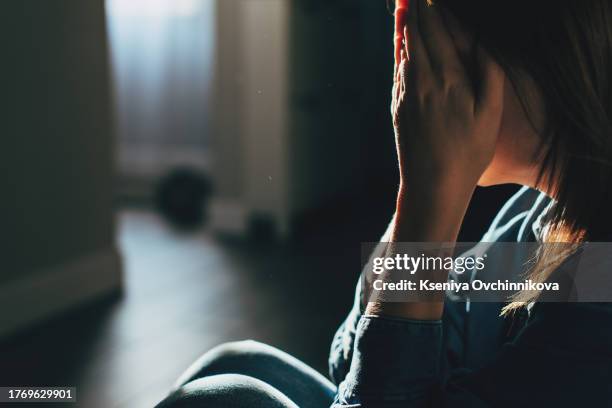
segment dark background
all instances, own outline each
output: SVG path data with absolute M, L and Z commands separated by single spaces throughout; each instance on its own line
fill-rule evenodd
M 229 127 L 242 124 L 239 109 L 228 112 L 226 77 L 241 78 L 239 69 L 219 72 L 217 61 L 245 50 L 205 48 L 229 40 L 219 13 L 231 2 L 211 8 L 197 0 L 187 2 L 158 0 L 110 9 L 100 0 L 13 0 L 5 2 L 0 32 L 3 44 L 3 114 L 0 148 L 2 199 L 0 203 L 0 293 L 6 294 L 0 308 L 0 386 L 77 386 L 81 406 L 127 407 L 150 406 L 162 398 L 176 377 L 201 353 L 221 342 L 251 338 L 285 349 L 325 373 L 330 338 L 349 309 L 360 266 L 360 243 L 379 240 L 393 214 L 397 177 L 393 136 L 389 114 L 392 62 L 392 19 L 383 0 L 287 0 L 286 26 L 285 75 L 286 134 L 278 136 L 290 146 L 281 162 L 289 163 L 287 229 L 279 229 L 280 219 L 263 205 L 246 212 L 244 228 L 233 231 L 215 227 L 214 201 L 223 213 L 225 195 L 248 188 L 248 178 L 232 177 L 248 164 L 256 171 L 261 164 L 234 159 L 239 142 L 223 145 L 234 136 Z M 82 279 L 70 280 L 65 294 L 44 287 L 68 263 L 74 273 L 82 273 L 73 261 L 107 249 L 119 254 L 121 281 L 103 290 L 89 292 L 66 307 L 55 307 L 60 297 L 76 295 L 108 270 L 106 264 L 83 266 Z M 459 238 L 464 241 L 478 240 L 505 199 L 517 188 L 508 186 L 477 190 Z M 35 308 L 43 312 L 16 326 L 13 317 Z M 254 202 L 266 202 L 268 193 L 254 188 Z M 133 63 L 128 59 L 141 52 L 151 59 Z M 256 147 L 265 153 L 273 150 L 263 139 Z M 230 115 L 228 126 L 214 117 Z M 252 73 L 275 68 L 254 66 Z M 153 42 L 165 45 L 142 50 Z M 211 166 L 199 157 L 213 157 Z M 242 203 L 239 193 L 231 203 Z

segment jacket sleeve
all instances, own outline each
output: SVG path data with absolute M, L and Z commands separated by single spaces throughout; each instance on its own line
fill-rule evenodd
M 356 287 L 353 305 L 347 317 L 337 330 L 334 336 L 331 346 L 328 363 L 330 377 L 337 386 L 344 380 L 349 370 L 353 352 L 353 348 L 357 326 L 362 315 L 364 308 L 361 297 L 361 275 L 359 276 Z M 392 231 L 392 221 L 371 255 L 371 257 L 380 256 L 384 253 Z
M 350 312 L 335 334 L 332 342 L 328 361 L 330 378 L 338 386 L 345 378 L 349 370 L 352 358 L 353 348 L 358 323 L 361 317 L 361 309 L 360 302 L 361 286 L 359 280 L 357 285 L 354 304 Z
M 333 408 L 347 408 L 374 407 L 378 408 L 505 407 L 540 407 L 544 406 L 571 407 L 584 405 L 588 399 L 590 406 L 607 406 L 612 399 L 608 384 L 612 381 L 609 357 L 602 357 L 604 348 L 600 338 L 589 330 L 600 326 L 603 319 L 610 319 L 610 307 L 590 307 L 585 304 L 537 304 L 535 313 L 515 340 L 504 345 L 492 361 L 477 370 L 457 369 L 445 379 L 440 371 L 442 352 L 442 325 L 440 321 L 427 322 L 362 315 L 357 326 L 353 354 L 349 373 L 339 387 Z

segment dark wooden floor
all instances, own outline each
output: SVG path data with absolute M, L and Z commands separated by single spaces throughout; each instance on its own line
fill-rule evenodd
M 0 352 L 0 384 L 27 385 L 74 385 L 78 387 L 79 407 L 150 407 L 160 400 L 181 372 L 204 351 L 222 342 L 250 338 L 273 344 L 301 358 L 321 371 L 326 370 L 327 349 L 334 330 L 348 309 L 355 277 L 359 270 L 359 237 L 351 239 L 330 232 L 289 245 L 264 242 L 218 241 L 203 231 L 188 234 L 175 232 L 151 212 L 139 210 L 121 211 L 119 240 L 125 263 L 125 293 L 90 306 L 17 337 L 2 345 Z

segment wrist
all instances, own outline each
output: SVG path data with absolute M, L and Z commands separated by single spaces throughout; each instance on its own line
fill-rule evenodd
M 394 229 L 393 240 L 407 242 L 455 242 L 466 211 L 477 183 L 461 183 L 456 180 L 444 179 L 435 181 L 427 180 L 427 182 L 418 181 L 402 180 L 398 194 L 396 206 L 396 216 L 394 222 Z
M 434 321 L 439 320 L 442 318 L 444 307 L 444 302 L 442 300 L 437 302 L 401 303 L 384 303 L 384 304 L 372 302 L 368 303 L 365 310 L 365 315 L 407 319 L 422 321 Z

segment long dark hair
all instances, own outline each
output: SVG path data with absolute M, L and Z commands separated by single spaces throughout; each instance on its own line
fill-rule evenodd
M 542 138 L 541 182 L 555 187 L 556 204 L 549 217 L 549 232 L 591 240 L 609 240 L 612 230 L 612 3 L 608 0 L 510 1 L 475 0 L 438 0 L 437 4 L 448 10 L 464 25 L 474 33 L 476 39 L 501 65 L 514 85 L 519 96 L 526 94 L 516 79 L 527 74 L 539 89 L 544 107 L 545 127 L 537 130 Z M 527 108 L 528 104 L 523 96 L 523 106 Z
M 468 29 L 474 33 L 475 40 L 491 54 L 502 66 L 520 98 L 528 117 L 530 113 L 527 93 L 518 80 L 526 74 L 537 87 L 541 96 L 544 112 L 544 127 L 535 130 L 541 137 L 541 148 L 536 157 L 540 158 L 540 183 L 546 183 L 549 191 L 554 190 L 555 204 L 547 215 L 544 242 L 567 242 L 578 244 L 584 241 L 609 241 L 612 234 L 612 4 L 609 0 L 507 1 L 478 0 L 438 0 L 437 4 L 449 11 Z M 529 277 L 536 281 L 544 281 L 576 247 L 547 245 L 541 248 Z M 538 293 L 524 292 L 517 294 L 502 313 L 508 313 L 538 298 Z

